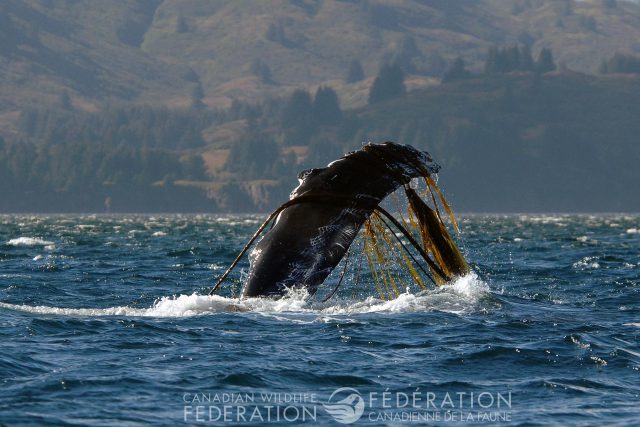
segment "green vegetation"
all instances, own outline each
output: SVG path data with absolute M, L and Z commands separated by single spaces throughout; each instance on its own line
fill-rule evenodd
M 76 212 L 133 211 L 145 212 L 154 211 L 188 211 L 211 210 L 216 204 L 204 199 L 201 191 L 187 188 L 175 188 L 174 181 L 180 177 L 198 180 L 204 179 L 204 168 L 200 156 L 185 155 L 178 157 L 174 153 L 159 149 L 141 148 L 119 145 L 91 144 L 71 142 L 48 145 L 39 145 L 23 142 L 6 142 L 0 138 L 0 212 Z
M 278 166 L 291 142 L 279 138 L 277 122 L 254 120 L 251 135 L 270 135 L 272 139 L 263 142 L 270 152 L 281 151 L 270 169 L 263 161 L 264 176 L 279 180 L 288 189 L 295 184 L 284 176 L 265 171 L 292 171 L 322 165 L 367 141 L 395 140 L 428 150 L 443 166 L 443 186 L 457 210 L 468 211 L 626 211 L 640 209 L 640 195 L 634 189 L 640 177 L 640 172 L 635 165 L 640 156 L 636 135 L 640 132 L 640 123 L 635 118 L 640 100 L 640 79 L 624 80 L 571 73 L 552 73 L 515 71 L 511 73 L 469 76 L 423 90 L 419 90 L 360 109 L 343 111 L 343 120 L 332 125 L 314 125 L 314 133 L 308 140 L 306 157 L 297 159 L 287 158 L 286 167 Z M 253 166 L 245 167 L 239 157 L 229 156 L 235 171 L 252 170 Z M 262 159 L 274 158 L 261 154 Z
M 382 66 L 378 75 L 375 79 L 369 93 L 369 104 L 372 104 L 388 100 L 402 96 L 406 93 L 406 88 L 404 82 L 405 76 L 404 72 L 400 66 L 396 64 L 392 65 L 384 65 Z
M 442 83 L 446 83 L 451 82 L 457 80 L 463 80 L 471 77 L 472 75 L 466 68 L 465 62 L 462 58 L 458 57 L 453 63 L 451 67 L 444 73 L 442 79 Z
M 68 2 L 7 0 L 0 3 L 0 211 L 205 211 L 269 209 L 288 196 L 299 170 L 323 165 L 368 141 L 393 140 L 428 150 L 443 164 L 444 186 L 458 210 L 639 210 L 636 164 L 640 156 L 637 148 L 640 62 L 634 54 L 640 34 L 640 4 L 618 1 L 493 0 L 412 2 L 251 1 L 235 0 L 201 2 L 188 0 L 99 2 L 80 0 L 70 8 Z
M 600 71 L 602 74 L 625 73 L 640 74 L 640 57 L 618 53 L 616 54 L 608 60 L 603 62 L 600 67 Z
M 504 73 L 518 70 L 523 71 L 533 71 L 537 68 L 534 64 L 530 49 L 526 45 L 521 48 L 516 45 L 502 48 L 492 47 L 488 52 L 484 70 L 486 74 Z M 548 58 L 547 53 L 544 58 Z
M 402 94 L 358 109 L 341 110 L 334 89 L 320 86 L 312 97 L 306 90 L 294 91 L 290 96 L 256 104 L 237 102 L 227 111 L 110 108 L 96 114 L 70 110 L 25 112 L 20 123 L 23 140 L 3 141 L 0 147 L 2 210 L 102 210 L 106 197 L 113 199 L 112 209 L 127 210 L 191 210 L 253 210 L 270 208 L 282 201 L 296 184 L 297 171 L 323 165 L 368 141 L 394 140 L 428 150 L 443 166 L 443 185 L 453 205 L 460 211 L 624 211 L 640 209 L 640 196 L 635 190 L 640 174 L 636 164 L 639 157 L 637 107 L 640 103 L 640 77 L 599 77 L 569 72 L 518 71 L 479 75 L 465 74 L 463 79 L 447 79 L 443 84 Z M 221 149 L 207 144 L 200 135 L 206 131 L 238 123 L 245 123 L 240 132 L 223 147 L 231 147 L 222 168 L 205 167 L 200 154 Z M 172 136 L 162 133 L 181 129 Z M 182 144 L 183 150 L 168 149 Z
M 364 72 L 361 63 L 357 59 L 353 59 L 350 63 L 345 80 L 347 84 L 359 82 L 365 78 Z
M 54 144 L 69 142 L 93 144 L 97 142 L 109 146 L 126 145 L 130 146 L 159 147 L 177 150 L 200 147 L 204 145 L 201 132 L 215 121 L 215 113 L 202 111 L 198 108 L 182 110 L 162 108 L 157 109 L 146 106 L 115 107 L 110 106 L 97 113 L 88 113 L 80 111 L 73 111 L 67 108 L 55 109 L 28 109 L 21 113 L 18 129 L 22 137 L 39 143 Z
M 515 74 L 509 75 L 478 77 L 449 83 L 426 90 L 410 92 L 406 98 L 360 111 L 357 116 L 360 125 L 351 140 L 352 146 L 362 140 L 390 139 L 404 142 L 429 151 L 442 165 L 442 185 L 454 207 L 459 211 L 493 212 L 512 211 L 640 211 L 640 194 L 635 189 L 640 179 L 640 171 L 635 165 L 640 157 L 640 147 L 637 143 L 640 123 L 636 118 L 640 99 L 640 79 L 626 80 L 570 74 Z
M 486 74 L 491 74 L 506 73 L 514 71 L 535 71 L 539 73 L 545 73 L 555 70 L 556 66 L 551 49 L 547 48 L 542 48 L 538 56 L 538 60 L 534 62 L 529 45 L 520 46 L 514 45 L 515 46 L 500 48 L 494 47 L 489 49 L 484 69 Z

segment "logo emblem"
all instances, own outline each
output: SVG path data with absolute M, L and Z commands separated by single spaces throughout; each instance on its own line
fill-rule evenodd
M 327 404 L 323 404 L 323 406 L 328 413 L 338 422 L 342 424 L 350 424 L 360 419 L 364 411 L 365 403 L 359 392 L 352 388 L 344 387 L 336 390 L 333 393 L 330 397 Z

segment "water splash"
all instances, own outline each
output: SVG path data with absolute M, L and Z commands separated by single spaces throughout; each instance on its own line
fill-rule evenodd
M 459 278 L 454 282 L 436 289 L 413 294 L 408 291 L 393 300 L 385 301 L 371 297 L 361 301 L 349 301 L 339 300 L 325 304 L 315 303 L 304 288 L 293 289 L 282 299 L 258 298 L 229 298 L 217 295 L 184 294 L 176 296 L 165 296 L 156 301 L 151 308 L 138 308 L 123 306 L 104 308 L 67 308 L 44 306 L 19 305 L 0 302 L 0 309 L 4 309 L 42 315 L 79 316 L 99 317 L 104 316 L 147 317 L 186 317 L 219 313 L 252 312 L 267 314 L 280 313 L 329 315 L 347 315 L 368 313 L 442 311 L 454 313 L 463 313 L 475 310 L 482 298 L 490 292 L 487 284 L 474 273 Z
M 34 237 L 21 237 L 17 238 L 11 239 L 5 243 L 10 246 L 49 246 L 54 245 L 54 242 L 48 241 L 40 238 Z

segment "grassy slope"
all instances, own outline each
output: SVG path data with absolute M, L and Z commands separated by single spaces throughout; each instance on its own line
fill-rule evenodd
M 360 59 L 368 77 L 375 75 L 380 64 L 405 51 L 404 59 L 416 74 L 436 74 L 457 55 L 463 56 L 473 69 L 480 70 L 487 47 L 529 39 L 535 52 L 545 46 L 552 47 L 559 61 L 576 70 L 592 72 L 602 60 L 617 50 L 640 51 L 640 6 L 620 0 L 616 9 L 606 9 L 599 0 L 576 2 L 570 10 L 560 1 L 527 0 L 433 1 L 425 2 L 392 0 L 348 1 L 274 1 L 223 0 L 214 2 L 199 0 L 97 2 L 89 0 L 69 1 L 7 0 L 0 3 L 0 112 L 8 112 L 33 103 L 53 105 L 65 89 L 79 108 L 94 109 L 107 100 L 116 100 L 178 106 L 185 105 L 199 80 L 203 86 L 207 103 L 226 106 L 232 98 L 255 99 L 262 96 L 277 95 L 296 86 L 331 82 L 340 89 L 342 99 L 346 106 L 362 105 L 367 85 L 345 85 L 340 82 L 352 58 Z M 275 84 L 266 84 L 251 75 L 250 66 L 255 59 L 262 59 L 271 69 Z M 280 30 L 281 36 L 268 38 L 270 25 Z M 428 80 L 415 79 L 417 88 L 429 84 Z
M 8 0 L 0 3 L 0 12 L 5 25 L 0 25 L 0 71 L 4 77 L 0 86 L 0 110 L 6 110 L 36 104 L 54 104 L 62 92 L 67 91 L 77 107 L 91 109 L 93 104 L 98 105 L 110 100 L 130 101 L 143 97 L 165 101 L 188 92 L 189 84 L 180 76 L 188 70 L 182 65 L 171 65 L 143 52 L 136 44 L 133 28 L 143 26 L 146 13 L 152 13 L 155 9 L 150 1 L 146 8 L 136 6 L 133 0 L 118 2 L 97 2 L 88 0 L 75 2 L 48 2 Z

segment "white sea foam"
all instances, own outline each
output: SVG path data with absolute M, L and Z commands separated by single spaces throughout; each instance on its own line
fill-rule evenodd
M 20 237 L 18 238 L 12 239 L 6 242 L 7 245 L 14 246 L 50 246 L 54 245 L 54 242 L 44 240 L 40 238 L 34 237 Z
M 151 308 L 138 308 L 123 306 L 104 308 L 67 308 L 44 306 L 35 306 L 0 303 L 0 308 L 36 314 L 74 316 L 184 317 L 217 313 L 240 312 L 254 312 L 267 315 L 280 319 L 282 314 L 307 314 L 324 316 L 361 314 L 368 313 L 441 311 L 455 313 L 464 313 L 476 308 L 481 298 L 489 293 L 489 286 L 477 277 L 476 273 L 471 273 L 437 289 L 414 294 L 407 292 L 390 301 L 385 301 L 370 297 L 363 301 L 351 302 L 339 301 L 326 304 L 316 304 L 310 302 L 308 293 L 303 289 L 292 290 L 286 297 L 280 299 L 260 298 L 228 298 L 216 295 L 211 296 L 197 294 L 161 297 Z M 282 318 L 290 321 L 297 321 L 289 316 Z
M 519 217 L 521 218 L 519 219 L 535 223 L 550 224 L 563 224 L 567 219 L 567 217 L 563 216 L 541 215 L 543 216 L 534 215 L 536 216 L 524 215 Z
M 627 235 L 628 234 L 640 234 L 640 229 L 636 228 L 630 228 L 626 230 Z
M 587 269 L 596 269 L 600 268 L 600 264 L 597 261 L 597 257 L 588 256 L 572 264 L 573 268 L 582 270 Z
M 351 314 L 385 312 L 415 312 L 438 311 L 460 314 L 475 310 L 481 298 L 487 295 L 489 291 L 488 285 L 477 277 L 475 272 L 457 279 L 451 284 L 445 285 L 435 290 L 424 291 L 418 294 L 405 293 L 390 301 L 384 301 L 374 298 L 369 298 L 363 301 L 350 304 L 339 304 L 323 309 L 320 313 L 329 315 L 334 314 Z
M 0 302 L 0 308 L 13 310 L 36 314 L 42 314 L 72 316 L 122 316 L 145 317 L 184 317 L 219 312 L 240 311 L 241 309 L 232 305 L 235 300 L 217 296 L 199 295 L 195 293 L 190 295 L 182 295 L 175 297 L 164 297 L 159 300 L 150 308 L 136 308 L 125 306 L 121 306 L 105 308 L 67 308 L 44 306 L 35 306 L 11 304 Z

